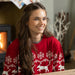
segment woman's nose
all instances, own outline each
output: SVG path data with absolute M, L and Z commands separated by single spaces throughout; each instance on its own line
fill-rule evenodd
M 44 24 L 44 21 L 42 20 L 39 21 L 41 22 L 39 23 Z

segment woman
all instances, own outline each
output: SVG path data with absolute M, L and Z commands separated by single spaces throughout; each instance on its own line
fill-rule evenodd
M 30 75 L 34 74 L 47 73 L 51 72 L 64 70 L 64 62 L 63 51 L 59 42 L 49 31 L 48 33 L 47 26 L 47 21 L 48 21 L 46 9 L 45 8 L 42 4 L 38 3 L 32 3 L 28 5 L 27 5 L 24 10 L 24 13 L 20 21 L 20 30 L 18 39 L 15 39 L 9 46 L 7 50 L 5 61 L 3 75 L 5 74 L 12 75 Z

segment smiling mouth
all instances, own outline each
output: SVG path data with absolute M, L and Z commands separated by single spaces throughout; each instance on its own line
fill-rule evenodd
M 43 27 L 38 27 L 39 30 L 43 30 L 45 28 Z

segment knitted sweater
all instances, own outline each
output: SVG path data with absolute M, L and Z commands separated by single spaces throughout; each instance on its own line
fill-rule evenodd
M 43 36 L 42 40 L 38 43 L 33 43 L 34 45 L 37 49 L 38 50 L 36 54 L 35 50 L 31 49 L 33 57 L 32 70 L 33 74 L 36 75 L 34 74 L 47 73 L 57 71 L 63 71 L 64 69 L 64 57 L 62 48 L 60 42 L 54 37 L 53 36 L 49 37 Z M 6 57 L 5 56 L 5 61 L 3 73 L 2 75 L 22 75 L 21 72 L 21 70 L 19 58 L 19 40 L 17 39 L 15 39 L 9 46 L 7 50 Z

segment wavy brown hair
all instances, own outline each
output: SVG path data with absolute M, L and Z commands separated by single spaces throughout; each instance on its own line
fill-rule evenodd
M 40 9 L 42 9 L 46 11 L 45 7 L 40 3 L 32 3 L 30 4 L 25 7 L 23 17 L 22 15 L 20 22 L 19 20 L 20 28 L 19 37 L 20 45 L 19 52 L 19 56 L 20 64 L 22 68 L 22 73 L 26 75 L 32 75 L 32 56 L 31 47 L 33 46 L 32 43 L 31 36 L 28 25 L 26 23 L 28 22 L 32 12 L 35 10 Z M 47 29 L 47 27 L 46 27 L 43 34 L 49 37 L 52 35 Z

